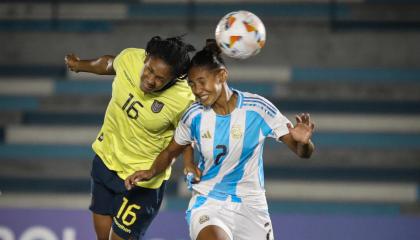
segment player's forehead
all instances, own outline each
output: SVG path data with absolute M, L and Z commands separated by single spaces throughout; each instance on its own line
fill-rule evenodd
M 211 77 L 214 73 L 214 71 L 211 71 L 208 67 L 198 66 L 193 66 L 195 67 L 191 67 L 188 72 L 188 79 L 192 81 L 194 81 L 200 79 L 206 79 Z
M 154 73 L 154 74 L 164 78 L 172 78 L 172 67 L 165 61 L 161 58 L 157 56 L 149 55 L 146 59 L 145 63 L 145 67 L 146 67 Z

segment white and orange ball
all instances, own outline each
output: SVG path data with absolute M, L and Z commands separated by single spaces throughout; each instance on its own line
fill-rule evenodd
M 215 33 L 216 40 L 223 53 L 228 56 L 237 59 L 246 59 L 259 53 L 264 46 L 266 38 L 266 33 L 264 24 L 256 15 L 248 11 L 234 11 L 224 16 L 218 23 Z

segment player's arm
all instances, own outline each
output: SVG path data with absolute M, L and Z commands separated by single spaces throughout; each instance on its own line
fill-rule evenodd
M 195 183 L 201 180 L 201 172 L 197 166 L 194 161 L 194 153 L 193 144 L 191 144 L 185 149 L 183 153 L 184 167 L 184 175 L 193 174 L 193 182 Z
M 88 60 L 81 60 L 80 58 L 73 54 L 69 54 L 65 56 L 65 63 L 70 70 L 76 72 L 85 72 L 97 74 L 102 75 L 115 75 L 115 71 L 113 67 L 113 62 L 115 58 L 114 56 L 109 55 L 105 55 L 96 59 Z
M 182 145 L 178 144 L 175 140 L 172 140 L 170 144 L 158 155 L 153 164 L 149 170 L 141 170 L 137 171 L 128 177 L 125 181 L 125 186 L 129 191 L 137 182 L 142 181 L 147 181 L 166 170 L 171 164 L 173 159 L 180 155 L 189 145 Z
M 305 114 L 296 115 L 296 126 L 292 127 L 291 124 L 288 124 L 289 133 L 281 137 L 280 136 L 280 140 L 285 143 L 288 147 L 300 157 L 303 158 L 310 158 L 315 148 L 313 142 L 311 141 L 311 137 L 314 130 L 314 124 L 311 120 L 309 114 L 305 113 Z

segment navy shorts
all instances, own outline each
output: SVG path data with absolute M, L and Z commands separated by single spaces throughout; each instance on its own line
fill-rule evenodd
M 161 204 L 166 184 L 165 180 L 159 189 L 152 189 L 136 187 L 129 191 L 126 190 L 123 180 L 115 172 L 108 169 L 98 155 L 95 157 L 92 164 L 91 179 L 91 193 L 92 195 L 91 204 L 89 208 L 93 213 L 112 216 L 113 222 L 112 229 L 118 236 L 124 239 L 137 240 L 142 238 L 154 218 L 157 214 Z

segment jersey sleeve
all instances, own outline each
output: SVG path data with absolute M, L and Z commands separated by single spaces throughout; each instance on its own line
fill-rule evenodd
M 193 103 L 184 113 L 180 119 L 177 127 L 175 131 L 174 139 L 178 144 L 182 145 L 186 145 L 190 144 L 195 141 L 194 140 L 194 135 L 195 123 L 193 123 L 195 118 L 199 114 L 201 109 L 203 109 L 204 108 L 196 103 Z
M 190 96 L 188 96 L 186 102 L 185 100 L 185 105 L 182 111 L 179 111 L 176 115 L 172 120 L 172 123 L 175 128 L 179 125 L 179 122 L 190 105 L 194 102 L 194 98 L 193 98 Z
M 180 121 L 179 121 L 178 125 L 175 131 L 174 139 L 178 144 L 183 145 L 187 145 L 192 143 L 193 141 L 190 124 L 188 122 Z
M 113 62 L 113 67 L 115 71 L 116 72 L 121 71 L 119 70 L 130 68 L 133 63 L 135 62 L 136 54 L 138 54 L 145 50 L 134 48 L 126 48 L 118 54 L 115 58 Z
M 274 138 L 277 140 L 279 140 L 279 138 L 289 133 L 289 131 L 287 125 L 288 123 L 292 124 L 291 123 L 279 110 L 274 117 L 269 117 L 267 121 L 268 125 L 270 126 L 272 130 L 268 135 L 268 137 Z
M 292 124 L 278 109 L 277 107 L 268 100 L 262 97 L 260 97 L 269 107 L 270 111 L 265 111 L 263 115 L 265 120 L 268 125 L 270 129 L 268 132 L 267 136 L 279 140 L 279 138 L 289 133 L 289 131 L 287 125 L 288 123 Z

